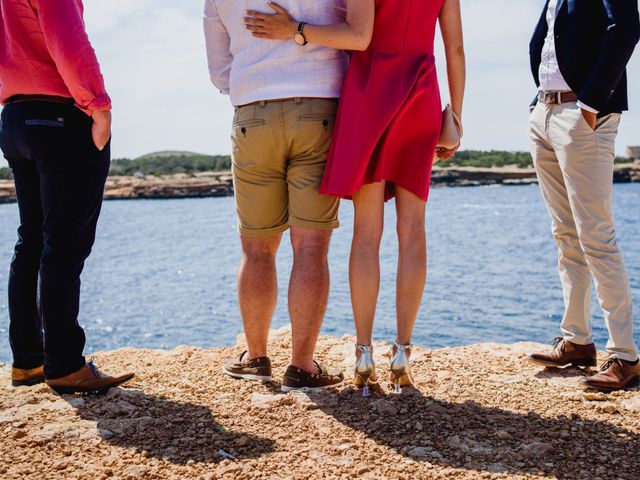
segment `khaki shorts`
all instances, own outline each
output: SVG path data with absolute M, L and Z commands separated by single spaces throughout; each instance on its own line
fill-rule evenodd
M 239 220 L 239 232 L 242 236 L 261 237 L 277 235 L 292 226 L 313 229 L 333 229 L 338 227 L 339 199 L 319 193 L 331 140 L 337 106 L 337 99 L 297 98 L 288 100 L 262 102 L 236 108 L 232 129 L 233 159 L 233 171 L 236 207 Z

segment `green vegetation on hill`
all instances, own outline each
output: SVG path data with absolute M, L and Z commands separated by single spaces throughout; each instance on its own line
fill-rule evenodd
M 514 166 L 521 168 L 528 168 L 533 166 L 532 158 L 530 153 L 526 152 L 490 151 L 486 151 L 464 150 L 457 153 L 454 158 L 447 163 L 452 166 L 489 168 L 493 167 Z M 622 157 L 616 157 L 615 163 L 620 164 L 629 163 L 633 163 L 634 159 Z
M 191 175 L 201 172 L 216 171 L 227 171 L 231 169 L 231 160 L 229 156 L 213 156 L 189 152 L 167 151 L 149 154 L 135 159 L 120 158 L 112 161 L 110 175 L 115 176 L 152 175 L 158 176 L 176 174 L 181 173 Z M 485 168 L 511 166 L 523 168 L 532 167 L 531 155 L 527 152 L 487 151 L 464 150 L 458 152 L 454 158 L 445 164 L 440 165 L 467 167 L 481 167 Z M 0 171 L 0 181 L 13 178 L 9 167 L 2 167 Z M 632 158 L 617 157 L 615 162 L 621 164 L 634 162 Z
M 221 171 L 230 170 L 231 166 L 230 156 L 212 156 L 187 152 L 158 152 L 158 153 L 146 155 L 132 160 L 124 158 L 120 159 L 114 159 L 111 164 L 110 175 L 130 176 L 135 174 L 152 175 L 168 175 L 181 173 L 188 174 L 211 171 Z
M 531 155 L 527 152 L 488 151 L 465 150 L 457 152 L 454 158 L 450 160 L 447 164 L 452 166 L 471 167 L 480 167 L 485 168 L 511 166 L 515 165 L 521 168 L 532 167 L 532 160 Z
M 122 159 L 117 159 L 112 162 L 111 175 L 132 175 L 139 172 L 145 175 L 166 175 L 178 173 L 192 174 L 207 171 L 222 171 L 231 169 L 231 161 L 229 156 L 210 156 L 186 152 L 161 152 L 153 154 L 145 155 L 134 160 Z M 520 168 L 527 168 L 532 166 L 532 159 L 529 152 L 487 151 L 464 150 L 458 152 L 455 157 L 444 165 L 464 167 L 480 167 L 485 168 L 511 166 L 516 166 Z M 633 159 L 618 157 L 615 163 L 632 163 Z
M 632 163 L 636 160 L 635 159 L 626 157 L 616 157 L 615 162 L 617 164 L 623 164 Z

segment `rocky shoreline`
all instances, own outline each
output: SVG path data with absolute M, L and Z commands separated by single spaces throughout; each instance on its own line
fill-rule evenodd
M 163 176 L 114 176 L 108 178 L 105 190 L 105 200 L 196 198 L 233 196 L 232 175 L 228 172 L 204 172 L 195 175 L 179 174 Z M 534 169 L 513 167 L 487 168 L 465 167 L 442 167 L 438 166 L 433 168 L 432 184 L 438 186 L 521 185 L 537 183 Z M 640 163 L 615 165 L 614 182 L 619 183 L 640 182 Z M 10 203 L 15 201 L 15 190 L 12 180 L 0 180 L 0 203 Z
M 57 396 L 46 386 L 11 388 L 8 365 L 0 365 L 0 479 L 74 478 L 79 479 L 398 479 L 479 478 L 638 479 L 637 453 L 640 446 L 640 388 L 608 395 L 582 390 L 578 383 L 584 373 L 578 370 L 542 370 L 525 362 L 525 354 L 542 346 L 522 342 L 512 345 L 484 344 L 434 350 L 415 348 L 414 361 L 417 388 L 396 395 L 385 381 L 367 400 L 348 381 L 336 391 L 280 394 L 277 383 L 265 385 L 234 380 L 220 373 L 223 359 L 239 353 L 243 347 L 204 349 L 183 346 L 170 351 L 128 349 L 96 354 L 96 362 L 106 369 L 134 369 L 138 375 L 130 385 L 99 397 Z M 354 339 L 324 337 L 319 341 L 318 358 L 351 372 Z M 277 381 L 282 377 L 290 344 L 290 332 L 286 328 L 272 333 L 270 349 Z M 374 345 L 381 376 L 386 375 L 388 345 Z

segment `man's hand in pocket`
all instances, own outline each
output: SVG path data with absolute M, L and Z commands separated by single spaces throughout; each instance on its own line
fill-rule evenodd
M 93 121 L 92 134 L 93 142 L 98 150 L 102 151 L 110 139 L 111 137 L 111 127 L 112 117 L 110 111 L 93 111 L 92 115 Z
M 581 112 L 586 122 L 591 128 L 593 130 L 595 130 L 597 121 L 597 114 L 581 108 Z

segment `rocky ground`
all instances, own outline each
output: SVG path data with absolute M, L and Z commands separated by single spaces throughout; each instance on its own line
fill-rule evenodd
M 139 376 L 125 388 L 115 389 L 103 396 L 58 396 L 45 386 L 10 388 L 8 365 L 0 366 L 0 479 L 218 479 L 327 479 L 350 478 L 377 479 L 496 478 L 638 479 L 640 474 L 640 389 L 606 395 L 582 390 L 578 384 L 584 373 L 578 370 L 542 370 L 526 363 L 524 354 L 542 346 L 524 343 L 512 345 L 486 344 L 436 350 L 417 349 L 414 353 L 417 389 L 398 395 L 384 382 L 371 398 L 365 398 L 348 382 L 336 391 L 317 394 L 300 392 L 280 395 L 277 383 L 265 385 L 234 380 L 221 374 L 222 359 L 239 353 L 242 347 L 209 349 L 182 347 L 169 351 L 125 349 L 96 355 L 96 363 L 108 370 L 133 369 Z M 319 345 L 319 359 L 350 372 L 352 368 L 353 338 L 323 338 Z M 271 351 L 277 381 L 285 368 L 291 339 L 286 329 L 273 333 Z M 375 345 L 380 375 L 386 375 L 386 345 Z

